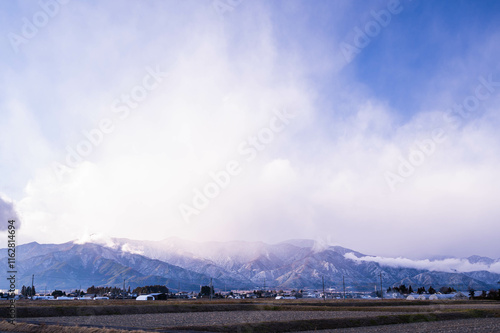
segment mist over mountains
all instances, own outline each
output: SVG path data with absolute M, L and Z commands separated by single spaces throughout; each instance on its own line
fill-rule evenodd
M 16 250 L 18 277 L 18 286 L 31 284 L 31 275 L 35 274 L 35 286 L 40 290 L 87 288 L 92 285 L 99 286 L 123 286 L 123 282 L 132 287 L 155 284 L 167 285 L 172 290 L 199 290 L 199 285 L 206 285 L 212 277 L 215 289 L 252 289 L 261 288 L 286 289 L 321 288 L 323 276 L 327 288 L 341 289 L 343 276 L 348 288 L 354 290 L 372 290 L 380 285 L 380 273 L 382 273 L 384 288 L 401 284 L 439 288 L 443 286 L 451 286 L 458 290 L 476 289 L 481 290 L 498 289 L 500 278 L 500 259 L 475 256 L 463 259 L 447 258 L 440 260 L 412 260 L 404 258 L 389 258 L 370 256 L 343 247 L 319 244 L 312 240 L 292 240 L 274 244 L 238 241 L 228 242 L 193 242 L 175 238 L 169 238 L 162 241 L 142 241 L 119 238 L 92 238 L 61 244 L 39 244 L 34 242 L 18 246 Z M 6 267 L 7 260 L 5 248 L 0 261 Z

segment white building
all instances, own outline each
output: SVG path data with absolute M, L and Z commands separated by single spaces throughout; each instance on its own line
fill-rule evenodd
M 141 295 L 136 298 L 136 300 L 165 300 L 167 299 L 167 295 L 164 293 L 153 293 L 151 294 L 145 295 Z
M 416 294 L 412 293 L 406 297 L 406 300 L 424 300 L 428 299 L 429 295 L 425 294 Z
M 444 294 L 434 294 L 429 297 L 429 300 L 450 300 L 463 299 L 467 299 L 468 297 L 462 293 L 460 292 L 454 292 L 456 293 Z
M 141 295 L 137 297 L 136 300 L 140 301 L 143 300 L 155 300 L 154 296 L 150 295 Z

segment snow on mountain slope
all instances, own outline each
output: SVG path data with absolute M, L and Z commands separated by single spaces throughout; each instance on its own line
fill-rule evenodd
M 443 259 L 444 263 L 461 264 L 453 267 L 468 267 L 468 272 L 429 270 L 424 267 L 442 267 L 441 262 L 425 261 L 412 261 L 408 259 L 372 257 L 338 246 L 330 246 L 309 240 L 295 240 L 274 244 L 259 242 L 193 242 L 175 238 L 169 238 L 162 241 L 143 241 L 108 237 L 61 244 L 45 244 L 31 243 L 18 246 L 18 266 L 20 283 L 28 284 L 32 274 L 36 275 L 37 282 L 50 288 L 58 288 L 97 285 L 121 286 L 124 278 L 130 286 L 149 284 L 163 284 L 176 289 L 196 290 L 213 278 L 216 288 L 245 288 L 254 289 L 264 285 L 274 288 L 320 288 L 323 280 L 328 287 L 341 288 L 343 278 L 351 288 L 362 290 L 373 290 L 374 286 L 379 284 L 380 272 L 383 278 L 383 284 L 389 286 L 403 283 L 428 287 L 450 286 L 461 289 L 470 287 L 476 289 L 495 287 L 500 279 L 500 274 L 486 270 L 471 271 L 469 267 L 492 267 L 499 264 L 498 260 L 476 256 L 465 259 Z M 0 259 L 3 266 L 7 261 L 5 257 Z

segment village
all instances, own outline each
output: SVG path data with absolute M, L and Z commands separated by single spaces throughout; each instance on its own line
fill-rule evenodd
M 134 299 L 140 301 L 169 300 L 188 300 L 205 299 L 209 300 L 224 299 L 232 300 L 269 299 L 284 300 L 307 299 L 334 299 L 338 300 L 347 299 L 377 300 L 384 299 L 417 300 L 456 300 L 479 299 L 498 299 L 500 290 L 482 291 L 457 291 L 449 287 L 442 287 L 437 291 L 430 287 L 426 290 L 423 286 L 414 292 L 411 287 L 407 288 L 403 285 L 399 287 L 390 287 L 381 294 L 376 290 L 371 292 L 365 291 L 340 291 L 330 288 L 324 290 L 312 289 L 284 289 L 276 290 L 266 289 L 242 290 L 217 290 L 210 286 L 200 286 L 199 292 L 193 291 L 170 290 L 165 286 L 152 286 L 138 287 L 133 290 L 127 290 L 115 287 L 89 287 L 86 292 L 77 289 L 72 291 L 55 290 L 51 292 L 40 292 L 31 293 L 31 287 L 23 287 L 22 291 L 16 290 L 15 299 L 44 300 L 97 300 Z M 4 290 L 0 290 L 0 299 L 7 300 L 10 295 Z

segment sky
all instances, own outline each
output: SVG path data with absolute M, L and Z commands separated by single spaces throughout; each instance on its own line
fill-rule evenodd
M 129 1 L 28 0 L 0 3 L 0 218 L 0 235 L 7 243 L 7 219 L 16 219 L 17 242 L 61 243 L 98 234 L 135 239 L 159 240 L 174 236 L 192 240 L 236 240 L 275 243 L 288 239 L 310 238 L 323 243 L 341 245 L 369 255 L 416 258 L 481 255 L 499 258 L 500 135 L 497 129 L 500 123 L 500 1 L 298 1 L 221 0 Z

